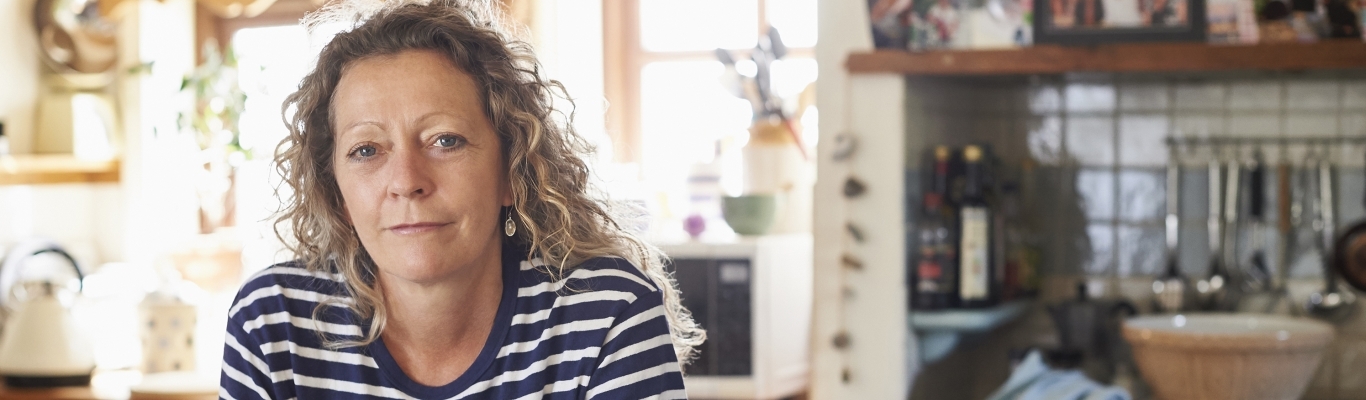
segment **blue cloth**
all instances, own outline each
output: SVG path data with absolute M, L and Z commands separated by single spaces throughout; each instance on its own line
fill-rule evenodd
M 414 382 L 401 371 L 381 339 L 363 347 L 326 349 L 318 332 L 341 338 L 359 338 L 367 325 L 358 323 L 355 314 L 339 307 L 324 307 L 314 319 L 315 306 L 328 298 L 346 297 L 341 274 L 308 270 L 296 262 L 269 267 L 242 286 L 230 311 L 222 367 L 220 398 L 233 399 L 408 398 L 431 399 L 551 399 L 686 398 L 683 379 L 671 340 L 661 290 L 647 277 L 625 260 L 606 258 L 590 259 L 559 280 L 552 280 L 539 259 L 524 262 L 508 255 L 503 261 L 503 294 L 493 328 L 480 354 L 466 372 L 451 383 L 433 388 Z
M 1032 350 L 1015 369 L 1004 385 L 989 397 L 988 400 L 1131 400 L 1131 395 L 1123 388 L 1102 385 L 1089 379 L 1085 374 L 1076 370 L 1052 370 L 1044 363 L 1039 350 Z

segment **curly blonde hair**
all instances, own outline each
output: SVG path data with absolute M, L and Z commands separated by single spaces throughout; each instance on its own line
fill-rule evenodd
M 572 108 L 568 118 L 557 119 L 552 104 L 556 97 L 569 100 L 562 83 L 543 77 L 530 45 L 510 34 L 499 9 L 485 1 L 436 0 L 390 1 L 357 0 L 332 3 L 304 19 L 311 31 L 337 23 L 350 24 L 323 48 L 316 65 L 281 107 L 289 133 L 277 150 L 277 170 L 290 190 L 275 221 L 275 233 L 309 269 L 319 271 L 339 270 L 352 301 L 319 305 L 315 314 L 325 306 L 348 308 L 370 325 L 361 339 L 348 341 L 328 340 L 329 346 L 340 347 L 366 345 L 377 339 L 387 323 L 382 293 L 375 281 L 375 265 L 344 216 L 343 201 L 331 164 L 334 147 L 331 101 L 343 71 L 357 60 L 409 50 L 434 50 L 447 57 L 455 66 L 472 77 L 482 92 L 483 110 L 497 134 L 504 157 L 519 228 L 514 236 L 504 239 L 504 251 L 516 251 L 545 260 L 547 272 L 558 279 L 586 260 L 597 257 L 621 257 L 641 269 L 662 291 L 675 350 L 680 362 L 688 362 L 706 335 L 682 305 L 674 279 L 665 269 L 662 253 L 623 228 L 600 193 L 592 187 L 584 158 L 593 150 L 572 128 Z

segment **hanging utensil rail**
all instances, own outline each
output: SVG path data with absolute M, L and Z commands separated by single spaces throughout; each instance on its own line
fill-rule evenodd
M 1366 144 L 1366 136 L 1338 137 L 1316 137 L 1312 136 L 1296 137 L 1204 137 L 1182 136 L 1169 136 L 1164 140 L 1168 146 L 1209 147 L 1232 146 L 1252 145 L 1256 144 L 1290 146 L 1290 145 L 1319 146 L 1333 144 Z

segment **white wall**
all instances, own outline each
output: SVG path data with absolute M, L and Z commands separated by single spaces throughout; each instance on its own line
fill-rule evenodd
M 817 182 L 815 189 L 814 225 L 815 307 L 813 311 L 811 395 L 816 399 L 906 399 L 915 370 L 914 339 L 907 334 L 903 208 L 903 145 L 905 128 L 902 105 L 906 96 L 902 76 L 890 74 L 850 76 L 843 67 L 848 53 L 873 49 L 865 1 L 819 0 L 819 39 L 816 51 L 819 68 L 817 107 L 821 110 Z M 851 161 L 832 161 L 834 134 L 849 133 L 858 139 L 858 149 Z M 849 176 L 856 176 L 869 186 L 867 193 L 856 199 L 843 198 L 841 187 Z M 846 232 L 845 223 L 854 223 L 864 232 L 865 242 L 856 244 Z M 843 267 L 840 260 L 845 254 L 863 261 L 862 271 Z M 835 348 L 832 340 L 843 331 L 850 341 L 846 349 Z
M 121 258 L 123 241 L 118 229 L 122 226 L 122 202 L 119 196 L 120 190 L 117 184 L 57 184 L 42 185 L 0 186 L 0 249 L 4 249 L 8 244 L 34 237 L 43 237 L 60 243 L 87 269 L 105 261 L 114 260 Z
M 31 148 L 31 142 L 38 88 L 39 66 L 37 39 L 32 22 L 32 14 L 33 0 L 0 0 L 0 121 L 5 122 L 5 133 L 10 139 L 12 152 L 25 153 Z

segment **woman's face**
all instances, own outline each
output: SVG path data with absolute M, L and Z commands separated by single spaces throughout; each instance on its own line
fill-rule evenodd
M 378 56 L 355 61 L 344 70 L 333 97 L 332 107 L 335 138 L 332 162 L 347 217 L 382 274 L 417 283 L 437 282 L 465 269 L 498 264 L 501 228 L 500 207 L 512 205 L 498 138 L 483 112 L 481 94 L 472 78 L 436 52 L 408 50 L 391 56 Z

